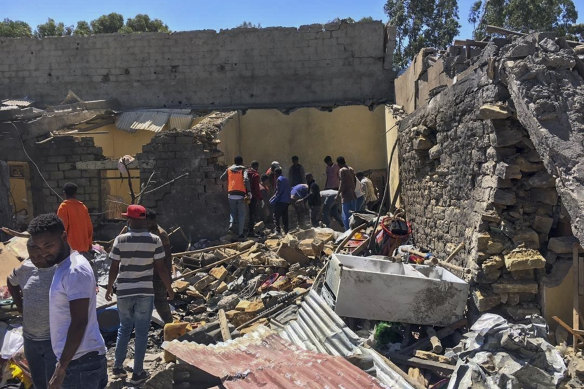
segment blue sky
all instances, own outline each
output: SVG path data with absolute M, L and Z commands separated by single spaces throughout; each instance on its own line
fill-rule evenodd
M 0 0 L 0 18 L 26 21 L 34 29 L 39 24 L 43 23 L 50 17 L 67 25 L 75 25 L 78 20 L 89 21 L 107 13 L 116 12 L 127 18 L 132 17 L 139 13 L 146 13 L 152 18 L 162 19 L 172 30 L 223 29 L 235 27 L 245 21 L 260 23 L 262 27 L 277 26 L 298 26 L 303 24 L 324 23 L 337 17 L 343 18 L 350 17 L 356 20 L 368 16 L 387 22 L 383 9 L 386 0 L 286 0 L 185 0 L 181 1 L 173 0 L 164 1 L 144 0 L 101 0 L 93 1 L 71 0 Z M 471 38 L 472 26 L 467 23 L 468 13 L 473 0 L 459 0 L 459 13 L 461 28 L 459 38 Z M 579 22 L 584 22 L 584 9 L 580 0 L 574 0 L 579 12 Z

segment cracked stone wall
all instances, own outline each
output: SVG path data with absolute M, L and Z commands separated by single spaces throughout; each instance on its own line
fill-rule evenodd
M 128 107 L 199 107 L 207 109 L 232 108 L 321 106 L 332 107 L 337 105 L 360 104 L 370 105 L 393 101 L 393 72 L 391 68 L 393 48 L 395 43 L 395 27 L 385 27 L 381 22 L 364 22 L 351 24 L 341 23 L 308 25 L 297 28 L 243 28 L 217 31 L 211 30 L 168 33 L 102 34 L 86 37 L 0 38 L 0 99 L 26 96 L 47 104 L 59 104 L 70 89 L 85 100 L 118 99 Z
M 512 41 L 499 40 L 490 44 L 458 75 L 455 83 L 431 98 L 426 106 L 418 109 L 402 121 L 400 127 L 400 148 L 402 197 L 409 219 L 413 222 L 415 243 L 443 258 L 460 242 L 466 243 L 465 251 L 454 261 L 472 269 L 473 304 L 475 311 L 496 311 L 516 319 L 539 310 L 542 287 L 557 285 L 569 269 L 573 244 L 584 232 L 581 226 L 581 172 L 582 138 L 582 73 L 577 66 L 579 58 L 563 41 L 544 34 L 536 34 Z
M 227 232 L 229 214 L 227 197 L 223 182 L 219 178 L 226 167 L 217 162 L 223 154 L 217 147 L 219 143 L 216 136 L 223 126 L 235 113 L 221 113 L 217 112 L 204 119 L 190 130 L 161 132 L 155 136 L 149 144 L 143 146 L 143 151 L 135 157 L 141 162 L 152 161 L 148 168 L 140 167 L 141 183 L 147 183 L 153 171 L 151 190 L 169 181 L 170 184 L 150 193 L 145 192 L 142 204 L 156 210 L 159 224 L 169 228 L 181 226 L 188 239 L 194 243 L 201 238 L 213 239 L 223 235 Z M 185 242 L 179 233 L 172 236 L 177 245 L 184 246 Z M 173 182 L 170 181 L 186 173 L 188 175 Z

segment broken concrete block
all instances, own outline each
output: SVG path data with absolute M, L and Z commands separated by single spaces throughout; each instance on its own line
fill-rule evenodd
M 240 300 L 236 307 L 235 308 L 236 311 L 245 311 L 247 307 L 251 304 L 251 301 L 245 300 Z
M 504 54 L 504 58 L 524 58 L 531 55 L 535 53 L 535 44 L 532 42 L 524 40 L 518 44 L 512 46 L 508 52 Z
M 215 290 L 216 293 L 220 294 L 226 291 L 228 287 L 228 286 L 224 281 L 220 281 L 220 283 Z
M 492 201 L 497 204 L 504 205 L 513 205 L 517 202 L 515 192 L 509 190 L 501 189 L 497 188 L 494 192 Z
M 416 150 L 427 150 L 431 149 L 434 145 L 432 141 L 427 138 L 421 136 L 413 140 L 413 149 Z
M 264 243 L 269 249 L 274 251 L 277 250 L 280 245 L 281 241 L 278 239 L 267 239 Z
M 236 294 L 232 294 L 232 295 L 225 296 L 220 299 L 217 303 L 217 307 L 216 308 L 217 310 L 222 309 L 225 311 L 227 311 L 235 309 L 240 300 L 238 296 Z
M 238 244 L 237 249 L 239 252 L 245 251 L 253 247 L 256 243 L 256 242 L 252 240 L 247 240 L 249 241 L 242 242 Z
M 545 259 L 538 250 L 531 249 L 525 248 L 517 248 L 512 251 L 504 256 L 505 265 L 508 271 L 513 272 L 524 270 L 544 268 L 546 263 Z
M 429 149 L 429 157 L 434 160 L 439 159 L 442 154 L 442 149 L 441 145 L 438 144 Z
M 521 171 L 527 173 L 532 173 L 544 170 L 545 169 L 542 163 L 538 162 L 534 163 L 530 162 L 522 156 L 518 156 L 514 161 L 516 165 L 518 165 Z
M 534 280 L 534 273 L 535 275 L 534 269 L 526 269 L 528 270 L 511 271 L 510 273 L 513 279 L 516 280 Z
M 524 293 L 537 294 L 538 290 L 538 284 L 535 282 L 523 281 L 501 280 L 496 283 L 492 284 L 493 291 L 498 294 L 519 293 Z
M 228 274 L 227 270 L 224 266 L 220 266 L 212 269 L 209 271 L 209 275 L 213 276 L 215 279 L 219 281 L 223 281 Z
M 558 196 L 557 191 L 553 188 L 545 189 L 541 189 L 538 188 L 530 190 L 529 195 L 531 200 L 540 202 L 545 204 L 552 205 L 556 205 L 558 200 Z
M 483 120 L 501 119 L 505 119 L 512 116 L 512 113 L 508 107 L 503 104 L 499 103 L 493 104 L 485 104 L 479 108 L 479 118 Z
M 513 242 L 517 246 L 524 244 L 526 248 L 537 249 L 540 247 L 539 236 L 537 232 L 530 228 L 525 228 L 515 232 L 512 238 Z
M 193 285 L 194 288 L 198 291 L 202 293 L 211 283 L 215 281 L 215 278 L 211 276 L 206 276 Z
M 289 266 L 289 264 L 285 259 L 278 257 L 270 257 L 269 259 L 268 257 L 268 261 L 267 265 L 270 266 L 280 268 L 285 268 Z
M 324 247 L 324 242 L 317 239 L 305 239 L 299 242 L 298 247 L 305 255 L 315 257 L 319 257 Z
M 548 249 L 556 253 L 561 254 L 571 254 L 573 250 L 573 245 L 578 243 L 577 237 L 571 236 L 563 236 L 561 237 L 553 237 L 549 239 L 548 245 Z
M 497 270 L 500 269 L 505 266 L 505 263 L 503 257 L 499 255 L 495 255 L 497 256 L 492 256 L 490 257 L 481 264 L 482 268 L 485 273 L 492 272 Z
M 298 263 L 302 265 L 308 263 L 309 259 L 300 249 L 292 247 L 285 243 L 282 243 L 277 251 L 278 255 L 285 260 L 290 264 Z
M 539 171 L 532 176 L 527 179 L 528 185 L 532 188 L 555 188 L 555 178 L 545 171 Z
M 536 215 L 533 222 L 532 226 L 534 229 L 536 231 L 543 234 L 548 235 L 551 228 L 553 224 L 553 218 L 545 216 L 537 215 Z
M 262 310 L 265 308 L 263 302 L 260 300 L 256 300 L 258 301 L 253 301 L 248 304 L 245 308 L 244 311 L 250 313 L 254 313 Z
M 192 286 L 191 286 L 186 290 L 186 294 L 191 297 L 193 297 L 199 299 L 205 299 L 205 297 L 198 291 Z
M 501 303 L 501 296 L 496 294 L 490 293 L 483 291 L 477 289 L 472 292 L 473 301 L 475 305 L 480 312 L 484 312 L 493 309 Z
M 237 327 L 241 325 L 254 318 L 255 314 L 254 313 L 235 310 L 231 310 L 226 312 L 226 317 L 233 326 Z
M 185 281 L 179 280 L 172 282 L 172 287 L 175 292 L 178 293 L 184 292 L 190 285 L 190 283 Z
M 516 165 L 510 165 L 503 162 L 499 162 L 496 167 L 495 174 L 499 177 L 506 180 L 509 179 L 522 179 L 522 174 L 520 168 Z

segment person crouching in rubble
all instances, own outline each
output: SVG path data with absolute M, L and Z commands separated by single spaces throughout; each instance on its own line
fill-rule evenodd
M 15 268 L 9 276 L 7 282 L 7 286 L 19 311 L 23 317 L 24 353 L 29 366 L 33 384 L 36 389 L 46 389 L 53 374 L 57 360 L 53 352 L 50 338 L 49 315 L 49 291 L 56 267 L 49 265 L 41 254 L 41 250 L 33 244 L 32 239 L 28 239 L 27 246 L 29 257 L 19 267 Z
M 75 251 L 70 251 L 64 226 L 60 218 L 55 214 L 45 214 L 32 219 L 27 230 L 31 236 L 30 248 L 43 258 L 49 266 L 55 266 L 55 271 L 49 291 L 49 320 L 52 348 L 58 362 L 49 383 L 49 389 L 67 388 L 103 389 L 107 384 L 106 346 L 99 330 L 96 312 L 95 278 L 91 265 L 84 256 Z
M 128 343 L 133 329 L 135 329 L 135 352 L 132 379 L 128 382 L 133 385 L 141 384 L 149 378 L 150 374 L 143 369 L 143 363 L 146 351 L 150 323 L 154 305 L 153 275 L 155 270 L 165 286 L 170 300 L 174 299 L 174 293 L 171 287 L 171 281 L 170 274 L 164 264 L 165 252 L 161 239 L 148 231 L 148 224 L 146 218 L 146 209 L 140 205 L 130 205 L 123 215 L 128 218 L 129 231 L 116 237 L 109 256 L 112 261 L 109 273 L 109 277 L 106 295 L 106 300 L 111 302 L 113 291 L 113 285 L 117 278 L 117 304 L 121 323 L 118 333 L 116 345 L 114 366 L 112 374 L 115 379 L 127 376 L 123 364 L 127 354 Z
M 248 199 L 251 200 L 251 193 L 247 170 L 243 164 L 243 158 L 237 155 L 234 159 L 234 164 L 225 170 L 220 179 L 228 182 L 228 196 L 230 211 L 230 221 L 229 230 L 235 232 L 235 226 L 237 226 L 237 232 L 239 239 L 244 237 L 243 233 L 245 225 L 246 205 L 244 199 Z

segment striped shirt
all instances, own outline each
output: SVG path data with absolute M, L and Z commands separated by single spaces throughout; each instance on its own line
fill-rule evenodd
M 134 296 L 154 296 L 153 283 L 154 261 L 164 260 L 165 254 L 163 246 L 159 237 L 145 230 L 133 230 L 115 238 L 112 249 L 109 255 L 110 259 L 116 261 L 120 261 L 119 272 L 117 279 L 117 294 L 118 298 Z

